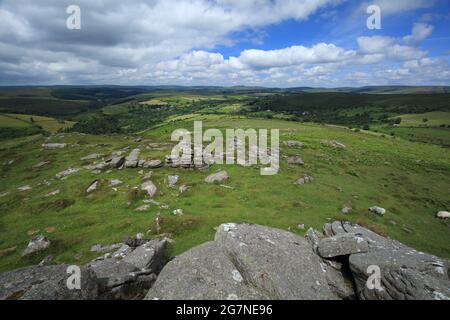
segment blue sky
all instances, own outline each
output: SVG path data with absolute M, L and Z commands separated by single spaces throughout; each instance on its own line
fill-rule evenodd
M 383 85 L 450 85 L 450 1 L 444 0 L 243 0 L 132 0 L 125 2 L 117 0 L 79 0 L 81 29 L 70 30 L 66 27 L 67 17 L 66 8 L 75 1 L 57 0 L 1 0 L 0 5 L 0 85 L 99 84 L 150 85 L 169 84 L 192 85 L 253 85 L 275 87 L 309 86 L 316 87 Z M 370 30 L 365 26 L 368 15 L 364 10 L 373 3 L 381 9 L 382 30 Z

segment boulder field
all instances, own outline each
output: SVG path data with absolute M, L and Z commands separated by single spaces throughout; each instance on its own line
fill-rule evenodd
M 336 221 L 325 224 L 321 233 L 310 228 L 304 237 L 282 230 L 257 225 L 228 223 L 218 227 L 214 241 L 207 242 L 171 259 L 167 259 L 165 252 L 170 239 L 144 240 L 142 236 L 129 239 L 123 243 L 112 245 L 109 252 L 80 268 L 81 274 L 81 289 L 71 290 L 67 288 L 68 265 L 32 266 L 0 274 L 0 299 L 142 299 L 155 300 L 178 299 L 195 300 L 199 299 L 260 300 L 341 300 L 450 300 L 449 261 L 426 253 L 420 252 L 394 240 L 379 235 L 361 226 L 347 222 Z

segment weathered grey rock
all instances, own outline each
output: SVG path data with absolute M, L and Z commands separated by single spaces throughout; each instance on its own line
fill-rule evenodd
M 448 264 L 443 260 L 431 255 L 422 253 L 410 248 L 402 248 L 397 250 L 387 249 L 375 249 L 365 253 L 351 255 L 349 260 L 352 273 L 354 277 L 357 288 L 357 294 L 360 299 L 377 300 L 450 300 L 450 282 L 448 272 Z M 373 274 L 368 272 L 370 266 L 375 266 L 380 268 L 380 281 L 381 285 L 380 290 L 367 288 L 368 278 Z
M 121 248 L 122 244 L 118 243 L 118 244 L 105 245 L 97 244 L 92 246 L 90 250 L 92 252 L 104 253 L 111 252 L 120 248 Z
M 91 160 L 99 158 L 103 156 L 102 154 L 95 153 L 91 153 L 93 154 L 90 154 L 79 159 L 82 161 Z
M 345 145 L 335 140 L 322 140 L 321 143 L 322 145 L 329 146 L 336 149 L 345 149 L 346 147 Z
M 303 165 L 305 164 L 302 158 L 298 156 L 290 156 L 286 158 L 288 159 L 287 160 L 288 164 L 293 165 Z
M 205 182 L 210 183 L 222 182 L 228 180 L 229 178 L 228 173 L 225 171 L 221 171 L 210 175 L 205 178 Z
M 149 181 L 145 181 L 141 186 L 141 190 L 142 190 L 146 191 L 149 196 L 152 197 L 156 194 L 157 188 L 152 181 L 148 180 Z
M 341 213 L 346 214 L 347 214 L 351 213 L 352 209 L 351 207 L 346 206 L 341 209 Z
M 145 161 L 142 167 L 144 168 L 148 168 L 153 169 L 162 167 L 163 164 L 161 160 L 151 160 L 149 161 Z
M 127 168 L 136 168 L 138 165 L 138 160 L 140 153 L 140 149 L 133 149 L 129 155 L 130 156 L 126 157 L 125 166 Z
M 174 215 L 176 216 L 180 216 L 184 214 L 183 210 L 181 209 L 175 209 L 173 212 Z
M 45 250 L 49 247 L 51 243 L 49 239 L 42 235 L 39 235 L 31 240 L 28 244 L 24 251 L 23 250 L 22 256 L 25 256 L 36 252 Z
M 326 258 L 331 258 L 348 255 L 355 253 L 367 252 L 369 248 L 368 241 L 363 238 L 360 234 L 352 233 L 343 233 L 332 237 L 323 239 L 319 242 L 318 247 L 318 253 L 321 257 Z
M 169 188 L 171 188 L 175 187 L 175 186 L 179 179 L 179 176 L 177 175 L 169 175 L 168 178 L 168 184 Z
M 118 168 L 122 166 L 125 162 L 125 157 L 119 156 L 115 157 L 114 157 L 108 162 L 107 162 L 110 168 Z
M 91 270 L 81 267 L 81 283 L 80 290 L 69 290 L 67 286 L 67 281 L 70 276 L 67 272 L 69 265 L 57 265 L 53 266 L 34 266 L 18 269 L 13 271 L 0 274 L 0 300 L 17 300 L 21 299 L 26 300 L 87 300 L 96 299 L 98 295 L 97 281 L 95 275 Z
M 17 190 L 24 191 L 28 191 L 32 189 L 33 188 L 29 185 L 25 185 L 17 188 L 19 189 Z
M 314 180 L 314 178 L 312 176 L 308 175 L 304 174 L 306 175 L 304 175 L 298 179 L 297 178 L 296 182 L 293 184 L 302 185 L 313 182 Z
M 350 272 L 344 268 L 343 263 L 327 260 L 322 260 L 321 265 L 326 279 L 331 291 L 338 297 L 345 300 L 353 300 L 357 299 L 357 298 L 353 282 L 353 278 Z
M 305 239 L 310 243 L 312 247 L 314 252 L 317 253 L 317 249 L 320 241 L 320 236 L 318 232 L 314 229 L 313 228 L 309 228 L 305 235 Z
M 163 300 L 207 300 L 246 299 L 250 300 L 269 299 L 266 295 L 257 291 L 253 286 L 242 279 L 242 276 L 229 258 L 219 249 L 217 244 L 213 242 L 209 242 L 196 247 L 184 253 L 168 263 L 162 270 L 153 286 L 146 295 L 145 299 L 150 300 L 158 299 Z
M 450 217 L 450 212 L 446 211 L 441 211 L 437 213 L 437 217 L 441 219 L 449 219 Z
M 183 193 L 188 190 L 189 187 L 186 185 L 181 185 L 179 188 L 179 192 L 180 194 Z
M 41 162 L 40 162 L 32 166 L 33 169 L 38 169 L 43 167 L 51 163 L 49 162 L 51 161 L 43 161 Z
M 110 181 L 110 186 L 117 186 L 123 183 L 121 180 L 117 179 L 113 179 L 111 180 Z
M 108 259 L 94 261 L 88 264 L 88 267 L 95 272 L 98 282 L 99 293 L 102 294 L 112 289 L 112 288 L 120 286 L 126 283 L 135 281 L 136 277 L 135 272 L 139 271 L 139 269 L 133 265 L 122 260 L 111 258 Z
M 68 176 L 72 174 L 80 171 L 82 169 L 76 168 L 69 168 L 56 174 L 56 178 L 59 179 L 61 179 Z
M 127 255 L 133 251 L 133 248 L 132 248 L 126 244 L 123 244 L 118 250 L 113 253 L 112 254 L 112 258 L 121 259 L 122 259 Z
M 383 208 L 378 206 L 374 206 L 370 208 L 369 207 L 369 211 L 382 216 L 386 213 L 386 210 Z
M 256 225 L 240 224 L 226 224 L 219 227 L 215 238 L 219 245 L 234 262 L 237 266 L 244 278 L 261 291 L 268 293 L 272 299 L 311 299 L 312 295 L 316 299 L 331 299 L 335 298 L 329 289 L 320 268 L 319 259 L 306 239 L 285 231 Z
M 138 247 L 124 258 L 123 261 L 127 262 L 137 267 L 138 269 L 150 271 L 152 273 L 160 272 L 159 271 L 162 267 L 162 259 L 164 254 L 167 247 L 167 240 L 160 240 L 156 239 L 148 242 Z
M 86 193 L 90 193 L 94 191 L 98 188 L 100 182 L 99 180 L 95 180 L 95 181 L 91 183 L 91 184 L 86 191 Z
M 239 224 L 226 224 L 220 226 L 216 234 L 215 242 L 211 242 L 195 248 L 172 260 L 162 271 L 155 284 L 145 298 L 150 299 L 298 299 L 333 299 L 337 298 L 329 289 L 325 276 L 321 268 L 319 258 L 314 253 L 310 245 L 305 239 L 285 231 L 255 225 Z
M 65 148 L 67 145 L 64 143 L 49 143 L 45 144 L 42 144 L 42 147 L 45 149 L 58 149 Z
M 60 189 L 56 189 L 58 190 L 55 190 L 45 195 L 44 197 L 49 197 L 54 196 L 60 193 Z

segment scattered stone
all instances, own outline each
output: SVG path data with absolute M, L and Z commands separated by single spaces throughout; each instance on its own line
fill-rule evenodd
M 133 149 L 129 155 L 125 160 L 125 165 L 123 165 L 127 168 L 136 168 L 138 165 L 138 159 L 141 151 L 139 150 L 141 149 Z
M 69 168 L 56 174 L 56 178 L 59 179 L 61 179 L 68 176 L 81 170 L 82 169 L 76 168 Z
M 23 191 L 27 191 L 32 189 L 33 188 L 29 185 L 24 185 L 26 186 L 22 186 L 18 188 L 18 190 Z
M 121 180 L 116 179 L 112 179 L 111 181 L 110 179 L 110 186 L 117 186 L 123 183 Z
M 50 164 L 50 161 L 44 161 L 40 162 L 32 166 L 33 169 L 38 169 L 46 165 Z
M 441 211 L 437 213 L 437 217 L 441 219 L 449 219 L 450 217 L 450 212 L 446 211 Z
M 229 178 L 228 173 L 225 171 L 222 171 L 212 174 L 205 178 L 205 182 L 210 183 L 222 182 L 228 180 Z
M 141 186 L 141 190 L 142 190 L 146 191 L 149 196 L 152 197 L 156 194 L 157 188 L 153 182 L 149 180 L 147 181 L 145 181 Z
M 140 137 L 136 137 L 138 138 L 134 139 L 134 142 L 138 143 L 142 141 L 142 138 Z
M 79 159 L 82 161 L 91 160 L 99 158 L 103 156 L 102 154 L 94 153 L 89 155 L 88 155 Z
M 345 145 L 335 140 L 322 140 L 321 143 L 323 145 L 329 146 L 338 149 L 345 149 L 346 147 Z
M 169 175 L 168 178 L 168 184 L 169 188 L 171 188 L 175 187 L 175 186 L 179 179 L 179 176 L 177 175 Z
M 296 180 L 297 181 L 293 184 L 302 185 L 313 182 L 314 180 L 315 179 L 311 176 L 307 175 L 303 175 L 303 176 Z
M 161 160 L 152 160 L 148 161 L 145 161 L 142 166 L 144 168 L 154 169 L 162 167 L 163 164 Z
M 288 164 L 293 165 L 303 165 L 305 164 L 301 157 L 300 157 L 296 155 L 297 156 L 291 156 L 287 157 L 287 160 Z
M 40 251 L 42 251 L 48 248 L 51 244 L 49 239 L 42 235 L 41 235 L 32 239 L 28 244 L 25 250 L 23 251 L 22 256 L 24 256 Z
M 183 210 L 181 209 L 177 209 L 173 211 L 173 213 L 175 216 L 179 216 L 184 214 Z
M 183 186 L 182 184 L 179 188 L 179 192 L 180 194 L 183 193 L 188 190 L 189 187 L 188 186 L 183 184 Z
M 86 191 L 86 193 L 90 193 L 96 190 L 97 190 L 98 187 L 100 182 L 99 180 L 96 180 L 92 183 L 91 184 Z
M 352 208 L 352 207 L 345 206 L 345 208 L 344 206 L 341 210 L 341 213 L 346 214 L 347 214 L 351 213 L 353 209 Z
M 42 144 L 42 147 L 45 149 L 58 149 L 65 148 L 67 145 L 64 143 L 49 143 L 45 144 Z
M 150 208 L 150 206 L 146 204 L 144 205 L 143 205 L 135 209 L 135 211 L 140 211 L 140 212 L 149 210 Z
M 369 211 L 376 214 L 383 216 L 386 212 L 387 211 L 383 208 L 378 206 L 374 206 L 370 208 L 369 207 Z
M 288 141 L 284 141 L 283 144 L 284 145 L 288 147 L 297 147 L 301 148 L 304 147 L 304 143 L 298 141 L 290 140 Z
M 119 156 L 115 157 L 114 157 L 108 161 L 105 161 L 108 163 L 110 168 L 120 168 L 125 162 L 125 157 Z
M 135 238 L 139 240 L 143 240 L 145 237 L 146 236 L 142 233 L 137 233 L 135 237 Z
M 303 230 L 305 229 L 305 224 L 299 224 L 297 227 L 298 229 Z
M 45 195 L 44 197 L 49 197 L 54 196 L 60 193 L 60 189 L 58 189 L 56 190 L 51 192 Z
M 4 192 L 0 194 L 0 198 L 2 198 L 10 194 L 9 192 Z

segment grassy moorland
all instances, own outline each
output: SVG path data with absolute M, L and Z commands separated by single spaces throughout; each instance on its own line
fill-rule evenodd
M 450 160 L 448 149 L 450 138 L 447 95 L 361 95 L 336 91 L 310 94 L 244 87 L 225 88 L 106 88 L 102 87 L 64 88 L 25 88 L 0 90 L 0 103 L 9 101 L 35 99 L 40 101 L 31 112 L 25 113 L 21 104 L 0 116 L 0 157 L 0 271 L 36 263 L 49 254 L 55 255 L 53 262 L 82 263 L 89 261 L 97 255 L 89 251 L 93 244 L 111 244 L 142 231 L 149 237 L 165 235 L 173 239 L 169 253 L 175 255 L 213 238 L 217 225 L 227 222 L 251 222 L 285 229 L 303 235 L 309 227 L 320 228 L 325 222 L 335 219 L 350 220 L 367 226 L 377 232 L 401 241 L 415 248 L 449 258 L 450 222 L 436 219 L 436 212 L 450 209 Z M 202 120 L 204 128 L 249 128 L 280 129 L 280 140 L 298 140 L 306 143 L 304 148 L 281 147 L 281 170 L 276 176 L 260 176 L 260 166 L 214 165 L 206 171 L 195 171 L 163 167 L 153 170 L 152 180 L 159 188 L 154 200 L 169 207 L 151 204 L 148 211 L 136 211 L 146 198 L 145 193 L 134 190 L 151 170 L 131 169 L 107 170 L 97 173 L 84 169 L 61 180 L 55 178 L 55 174 L 70 167 L 79 168 L 100 160 L 79 160 L 89 154 L 98 153 L 105 157 L 115 150 L 141 148 L 141 159 L 162 159 L 172 150 L 171 133 L 178 128 L 192 130 L 193 122 Z M 52 240 L 52 246 L 46 251 L 24 258 L 21 253 L 31 238 L 41 233 Z M 204 181 L 205 176 L 225 168 L 231 178 L 222 185 L 208 185 Z M 177 188 L 167 188 L 168 174 L 180 175 L 178 185 L 185 184 L 190 188 L 180 195 Z M 48 100 L 75 103 L 82 101 L 86 107 L 67 113 L 67 106 L 47 105 Z M 347 146 L 340 151 L 320 144 L 323 139 L 335 139 Z M 305 166 L 289 166 L 284 156 L 299 155 L 305 160 Z M 60 142 L 68 144 L 65 149 L 43 150 L 41 146 L 44 142 Z M 293 184 L 303 173 L 315 177 L 314 182 L 301 186 Z M 387 208 L 387 214 L 382 217 L 369 213 L 368 208 L 375 205 Z M 89 195 L 86 190 L 94 180 L 101 180 L 100 187 Z M 161 229 L 158 233 L 154 222 L 159 213 L 161 220 Z M 113 178 L 123 182 L 114 188 L 108 184 Z M 344 205 L 354 208 L 349 214 L 340 213 Z M 174 209 L 182 209 L 184 214 L 178 217 L 173 214 Z M 135 142 L 136 135 L 142 137 L 142 141 Z M 42 162 L 46 164 L 38 168 L 33 166 Z M 393 88 L 376 88 L 384 92 Z M 50 111 L 56 115 L 44 117 Z
M 17 246 L 15 251 L 0 258 L 0 271 L 39 262 L 45 255 L 54 254 L 54 262 L 87 262 L 95 256 L 88 250 L 96 243 L 110 244 L 142 231 L 150 237 L 156 236 L 155 217 L 161 215 L 161 232 L 174 238 L 170 253 L 174 255 L 213 238 L 215 227 L 224 222 L 250 222 L 286 229 L 301 235 L 305 232 L 298 225 L 319 228 L 330 219 L 342 219 L 355 221 L 416 248 L 449 258 L 450 223 L 435 218 L 436 212 L 450 207 L 448 192 L 450 185 L 450 160 L 447 150 L 435 145 L 420 144 L 400 139 L 378 136 L 341 128 L 276 120 L 249 119 L 222 115 L 198 115 L 190 119 L 167 122 L 141 132 L 144 141 L 137 143 L 132 136 L 83 135 L 72 133 L 52 136 L 48 139 L 38 136 L 10 140 L 0 148 L 0 154 L 4 162 L 0 167 L 2 183 L 0 187 L 0 250 Z M 169 206 L 166 210 L 152 204 L 148 211 L 141 212 L 135 211 L 146 197 L 143 193 L 131 190 L 142 183 L 142 177 L 151 170 L 129 169 L 105 171 L 98 174 L 83 170 L 62 180 L 55 179 L 55 174 L 70 167 L 79 167 L 93 162 L 79 159 L 94 152 L 106 155 L 125 147 L 141 147 L 141 158 L 161 159 L 171 151 L 170 134 L 176 128 L 192 129 L 192 119 L 203 120 L 205 128 L 280 128 L 281 140 L 299 140 L 307 145 L 302 149 L 282 147 L 281 156 L 300 154 L 306 166 L 290 166 L 282 159 L 280 174 L 273 176 L 260 176 L 259 166 L 215 165 L 205 172 L 166 168 L 154 169 L 152 178 L 159 190 L 154 199 Z M 49 250 L 23 259 L 20 254 L 34 234 L 45 234 L 53 243 Z M 227 170 L 231 178 L 223 185 L 208 185 L 202 180 L 209 174 L 221 169 Z M 169 173 L 181 176 L 178 185 L 186 184 L 191 187 L 183 194 L 166 186 Z M 348 147 L 343 150 L 337 150 L 320 144 L 322 139 L 336 139 Z M 55 150 L 43 150 L 40 145 L 46 141 L 68 143 L 67 148 Z M 304 173 L 314 176 L 315 182 L 303 186 L 293 185 L 294 181 Z M 375 204 L 388 209 L 383 218 L 370 213 L 367 209 Z M 85 191 L 95 179 L 105 180 L 99 189 L 90 194 Z M 119 178 L 123 183 L 115 190 L 105 181 Z M 353 212 L 345 215 L 340 211 L 343 206 L 352 206 Z M 31 168 L 42 160 L 51 162 L 39 169 Z M 171 212 L 180 207 L 185 214 L 177 217 Z M 17 189 L 28 184 L 32 189 L 25 191 Z M 60 194 L 44 197 L 55 190 L 60 190 Z

